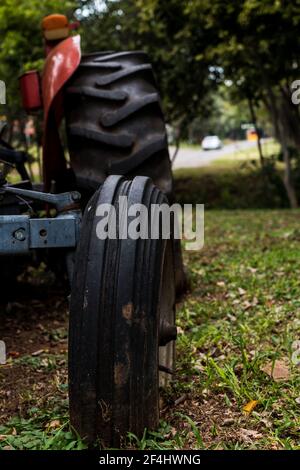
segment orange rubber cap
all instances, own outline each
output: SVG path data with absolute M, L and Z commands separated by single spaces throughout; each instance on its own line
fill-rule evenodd
M 59 14 L 52 14 L 43 18 L 42 23 L 42 28 L 47 31 L 52 30 L 66 28 L 69 26 L 68 19 L 65 15 Z

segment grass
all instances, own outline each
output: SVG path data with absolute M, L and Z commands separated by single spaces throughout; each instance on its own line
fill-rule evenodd
M 278 211 L 211 211 L 206 213 L 206 238 L 204 250 L 197 252 L 185 252 L 185 259 L 191 282 L 191 291 L 179 306 L 178 313 L 177 372 L 173 384 L 163 395 L 163 410 L 160 430 L 153 432 L 145 432 L 141 439 L 129 434 L 126 448 L 154 449 L 300 449 L 299 435 L 300 415 L 300 368 L 292 361 L 294 342 L 300 339 L 300 234 L 298 211 L 282 210 Z M 32 406 L 32 402 L 0 427 L 0 448 L 25 449 L 83 449 L 85 444 L 69 429 L 65 389 L 50 397 L 46 406 Z M 26 367 L 27 374 L 59 369 L 62 360 L 60 351 L 56 358 L 51 353 L 35 357 L 24 356 L 15 360 L 17 367 Z M 284 360 L 288 367 L 288 375 L 285 380 L 277 382 L 262 370 L 266 364 L 276 360 Z M 251 413 L 245 414 L 242 409 L 250 400 L 257 400 L 257 405 Z M 58 386 L 66 387 L 66 381 Z
M 57 416 L 53 413 L 49 415 L 44 411 L 33 408 L 29 410 L 29 414 L 33 414 L 31 418 L 24 419 L 17 417 L 10 420 L 9 427 L 0 427 L 0 432 L 5 433 L 0 435 L 1 444 L 0 449 L 13 450 L 79 450 L 86 449 L 86 446 L 76 434 L 69 429 L 69 425 L 67 415 L 62 416 L 62 408 L 60 403 L 60 410 Z M 50 420 L 45 424 L 46 419 Z
M 255 430 L 261 437 L 250 442 L 239 442 L 240 447 L 261 448 L 299 448 L 300 407 L 296 400 L 300 394 L 300 379 L 299 368 L 291 363 L 292 343 L 300 337 L 300 302 L 299 293 L 300 249 L 299 213 L 290 211 L 262 211 L 226 212 L 206 213 L 206 246 L 200 254 L 189 253 L 188 258 L 194 291 L 181 310 L 180 324 L 190 338 L 187 342 L 185 337 L 180 338 L 179 346 L 185 353 L 189 348 L 192 369 L 200 365 L 199 380 L 199 394 L 205 390 L 207 399 L 211 395 L 223 396 L 223 414 L 234 410 L 234 421 L 231 425 L 235 442 L 220 440 L 219 444 L 225 449 L 236 445 L 240 427 Z M 290 377 L 284 382 L 276 382 L 262 371 L 263 365 L 276 359 L 284 359 L 289 363 Z M 258 405 L 246 421 L 242 413 L 243 406 L 251 400 L 258 400 Z M 217 428 L 222 428 L 222 423 L 217 423 Z M 207 436 L 213 447 L 215 443 Z

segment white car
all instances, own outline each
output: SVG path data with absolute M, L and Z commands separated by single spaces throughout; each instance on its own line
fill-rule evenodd
M 214 150 L 221 149 L 222 147 L 222 143 L 219 137 L 217 136 L 206 136 L 202 141 L 202 149 L 205 150 Z

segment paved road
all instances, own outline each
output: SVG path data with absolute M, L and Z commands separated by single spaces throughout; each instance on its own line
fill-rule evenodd
M 213 161 L 222 157 L 226 155 L 235 153 L 235 152 L 253 147 L 257 145 L 256 142 L 242 141 L 238 141 L 233 143 L 225 145 L 222 149 L 217 150 L 203 151 L 199 145 L 199 149 L 189 148 L 180 148 L 173 165 L 173 169 L 198 167 L 205 166 L 209 164 Z M 174 152 L 174 147 L 170 146 L 170 153 L 171 159 Z

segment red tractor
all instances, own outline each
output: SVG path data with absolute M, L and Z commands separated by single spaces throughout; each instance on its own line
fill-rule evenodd
M 0 191 L 0 264 L 19 254 L 18 260 L 34 251 L 37 257 L 42 253 L 50 257 L 58 250 L 61 260 L 65 261 L 71 287 L 69 341 L 69 393 L 71 425 L 89 444 L 99 439 L 107 445 L 117 446 L 128 431 L 140 436 L 146 428 L 156 428 L 159 420 L 159 387 L 167 382 L 174 367 L 175 313 L 175 295 L 183 288 L 184 280 L 179 241 L 162 237 L 131 239 L 122 237 L 99 239 L 96 235 L 99 216 L 97 209 L 101 204 L 111 204 L 120 216 L 119 196 L 126 196 L 129 206 L 142 203 L 146 206 L 168 204 L 173 201 L 173 186 L 165 126 L 153 72 L 146 53 L 140 52 L 120 52 L 110 51 L 82 55 L 79 35 L 70 35 L 72 27 L 64 15 L 49 15 L 42 22 L 47 57 L 41 79 L 36 71 L 28 72 L 20 78 L 23 106 L 31 114 L 42 107 L 44 112 L 43 151 L 43 190 L 29 181 L 24 163 L 26 155 L 13 149 L 1 140 L 0 158 L 6 170 L 2 172 Z M 20 181 L 14 184 L 6 182 L 6 172 L 12 164 L 20 173 Z M 63 121 L 66 127 L 68 159 L 60 138 Z M 119 221 L 118 234 L 123 229 Z

